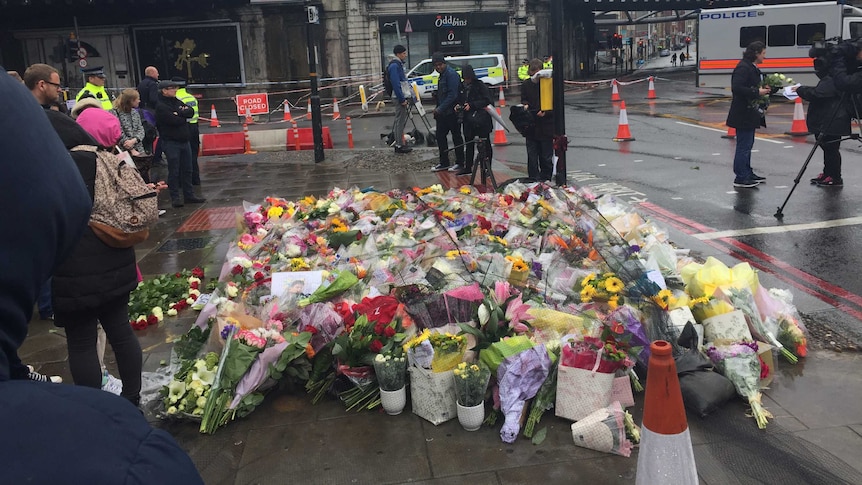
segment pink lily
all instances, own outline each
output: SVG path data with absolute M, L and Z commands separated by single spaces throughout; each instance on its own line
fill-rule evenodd
M 523 302 L 520 294 L 516 298 L 512 299 L 507 307 L 505 314 L 505 319 L 509 321 L 509 326 L 518 334 L 526 333 L 529 329 L 522 321 L 527 321 L 535 318 L 527 312 L 531 307 Z

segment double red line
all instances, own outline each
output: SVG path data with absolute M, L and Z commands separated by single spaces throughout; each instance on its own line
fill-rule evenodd
M 769 274 L 804 292 L 809 294 L 857 319 L 862 320 L 862 297 L 798 269 L 790 265 L 732 237 L 723 237 L 712 240 L 701 240 L 706 244 L 741 261 L 749 263 L 752 267 Z M 678 215 L 650 202 L 640 202 L 639 207 L 657 219 L 689 235 L 716 232 L 714 229 Z

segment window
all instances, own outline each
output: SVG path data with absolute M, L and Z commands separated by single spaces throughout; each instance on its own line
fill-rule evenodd
M 755 26 L 753 27 L 744 27 L 740 28 L 739 47 L 746 48 L 751 42 L 757 41 L 766 42 L 766 26 Z
M 796 24 L 790 24 L 788 25 L 770 25 L 768 28 L 768 34 L 767 36 L 768 42 L 767 46 L 771 47 L 782 46 L 792 46 L 796 45 Z
M 494 67 L 498 64 L 497 58 L 495 57 L 480 57 L 470 60 L 470 64 L 475 68 L 473 69 Z
M 499 54 L 504 53 L 503 30 L 498 28 L 489 28 L 487 29 L 474 29 L 469 32 L 469 50 L 470 54 Z
M 411 65 L 419 62 L 423 59 L 430 57 L 428 50 L 428 32 L 415 32 L 409 34 L 409 48 L 408 43 L 407 34 L 402 32 L 400 37 L 395 33 L 380 33 L 381 46 L 383 50 L 382 55 L 382 64 L 384 68 L 393 57 L 393 49 L 395 45 L 401 44 L 408 48 L 408 56 L 405 62 L 405 71 L 409 71 Z
M 801 24 L 797 25 L 796 41 L 796 45 L 812 45 L 814 41 L 825 39 L 826 28 L 825 23 L 818 23 L 814 24 Z
M 417 65 L 412 72 L 411 77 L 415 77 L 429 75 L 434 70 L 433 65 L 431 61 L 426 61 L 428 62 L 423 62 Z
M 862 37 L 862 22 L 850 22 L 849 25 L 849 38 L 853 39 L 857 38 Z

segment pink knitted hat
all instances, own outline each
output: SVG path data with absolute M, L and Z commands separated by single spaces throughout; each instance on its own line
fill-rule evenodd
M 112 147 L 117 144 L 122 134 L 120 122 L 118 118 L 109 112 L 102 109 L 91 108 L 83 111 L 78 117 L 76 121 L 102 146 L 107 147 Z

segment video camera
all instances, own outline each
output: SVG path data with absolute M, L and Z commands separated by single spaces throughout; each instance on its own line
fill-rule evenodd
M 834 37 L 829 39 L 813 41 L 813 45 L 809 50 L 809 57 L 814 59 L 814 63 L 815 71 L 820 75 L 828 74 L 833 59 L 837 56 L 844 57 L 845 64 L 849 73 L 855 72 L 859 66 L 856 57 L 857 52 L 862 49 L 862 38 L 858 38 L 843 40 L 839 37 Z

